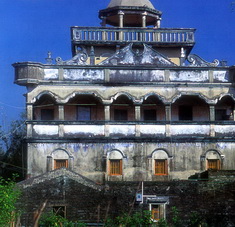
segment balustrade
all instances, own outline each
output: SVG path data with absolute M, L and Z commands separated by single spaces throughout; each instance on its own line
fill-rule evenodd
M 114 28 L 84 27 L 72 27 L 72 38 L 73 42 L 87 42 L 85 41 L 94 42 L 134 42 L 132 43 L 139 42 L 152 43 L 156 42 L 165 43 L 194 43 L 194 35 L 195 29 L 167 29 L 141 28 Z
M 79 138 L 86 137 L 93 138 L 98 137 L 100 138 L 109 136 L 114 137 L 143 137 L 151 138 L 164 137 L 179 137 L 183 136 L 194 137 L 198 136 L 201 137 L 208 137 L 221 136 L 225 137 L 234 136 L 235 128 L 235 122 L 230 122 L 226 125 L 217 123 L 216 125 L 209 122 L 200 124 L 186 123 L 182 124 L 182 122 L 174 123 L 172 124 L 164 122 L 162 123 L 158 122 L 157 124 L 140 122 L 124 123 L 116 122 L 118 123 L 106 122 L 96 124 L 95 122 L 87 124 L 81 122 L 77 123 L 74 122 L 70 124 L 69 123 L 63 124 L 60 123 L 52 125 L 46 123 L 34 122 L 28 122 L 28 138 L 61 137 L 70 138 Z

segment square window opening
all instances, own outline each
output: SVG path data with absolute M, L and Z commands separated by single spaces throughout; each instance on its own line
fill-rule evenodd
M 192 109 L 193 110 L 192 106 L 182 105 L 183 106 L 179 106 L 179 120 L 193 120 L 193 113 Z
M 110 160 L 109 162 L 110 166 L 109 167 L 110 171 L 110 175 L 122 175 L 122 160 L 117 159 L 119 160 L 117 160 L 113 159 L 115 160 Z
M 114 120 L 119 121 L 127 121 L 128 119 L 128 111 L 125 109 L 114 109 Z
M 154 171 L 155 175 L 168 175 L 168 165 L 167 160 L 163 159 L 156 159 L 155 162 L 155 167 Z
M 55 169 L 64 168 L 62 167 L 68 168 L 68 160 L 66 159 L 57 159 L 55 160 L 54 161 L 54 169 Z
M 91 119 L 91 107 L 87 106 L 78 106 L 77 109 L 77 120 L 80 121 L 90 121 Z
M 221 163 L 219 159 L 208 159 L 207 162 L 207 167 L 208 169 L 219 170 L 221 169 Z
M 149 121 L 153 121 L 157 120 L 157 116 L 156 111 L 155 109 L 145 109 L 144 112 L 144 120 Z
M 41 109 L 41 120 L 54 120 L 54 109 Z
M 215 120 L 229 120 L 229 117 L 231 116 L 227 115 L 227 113 L 226 109 L 215 109 Z

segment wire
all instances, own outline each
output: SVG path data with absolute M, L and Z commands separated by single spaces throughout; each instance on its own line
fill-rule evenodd
M 0 139 L 2 139 L 6 137 L 7 137 L 15 132 L 20 128 L 26 124 L 26 121 L 24 121 L 21 125 L 17 127 L 12 131 L 5 134 L 0 137 Z
M 24 107 L 15 106 L 4 103 L 0 101 L 0 104 L 13 108 L 20 109 L 27 109 Z
M 28 169 L 18 166 L 8 163 L 1 161 L 0 162 L 0 163 L 8 165 L 21 169 L 27 170 Z

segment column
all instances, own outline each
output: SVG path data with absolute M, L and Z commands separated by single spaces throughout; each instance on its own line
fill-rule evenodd
M 69 156 L 68 164 L 68 168 L 71 170 L 73 170 L 74 164 L 74 160 L 73 156 Z
M 120 11 L 118 12 L 119 18 L 119 27 L 122 28 L 123 28 L 124 22 L 124 12 Z
M 146 19 L 147 13 L 145 12 L 143 13 L 142 14 L 142 27 L 145 28 L 146 28 Z
M 105 110 L 104 108 L 105 114 L 105 121 L 107 121 L 105 122 L 110 121 L 110 105 L 105 105 Z M 105 137 L 109 137 L 109 124 L 110 123 L 105 123 L 105 127 L 104 129 L 105 131 L 104 130 Z
M 102 27 L 105 27 L 106 25 L 106 17 L 102 17 L 101 20 L 102 18 L 102 22 L 100 23 Z
M 210 122 L 211 120 L 210 129 L 210 135 L 211 137 L 215 137 L 215 127 L 214 123 L 211 123 L 215 121 L 215 106 L 214 105 L 210 105 Z
M 141 110 L 140 106 L 135 106 L 135 120 L 137 121 L 136 124 L 135 131 L 135 135 L 136 137 L 140 137 L 140 124 L 137 122 L 141 120 Z
M 215 121 L 215 106 L 214 105 L 210 105 L 210 121 Z
M 95 65 L 95 53 L 94 48 L 95 47 L 91 46 L 90 53 L 90 65 Z
M 141 115 L 140 106 L 135 106 L 135 119 L 136 121 L 140 121 L 141 119 Z
M 59 105 L 58 107 L 59 115 L 59 119 L 60 121 L 64 121 L 64 105 Z
M 165 108 L 166 117 L 166 121 L 171 121 L 171 105 L 166 105 Z
M 110 121 L 110 105 L 105 105 L 105 110 L 104 108 L 105 114 L 105 121 Z
M 167 122 L 171 121 L 171 105 L 166 105 L 165 108 L 166 117 L 166 121 L 169 121 Z M 165 127 L 165 129 L 166 137 L 170 137 L 171 135 L 171 127 L 170 129 L 171 125 L 170 123 L 167 123 Z
M 124 13 L 121 11 L 118 12 L 119 18 L 119 27 L 122 28 L 123 28 L 124 24 Z M 123 31 L 119 31 L 121 32 L 118 32 L 118 36 L 119 36 L 118 40 L 122 41 L 123 39 Z
M 27 120 L 33 120 L 33 105 L 31 104 L 27 104 Z
M 53 167 L 53 160 L 52 156 L 47 156 L 47 171 L 51 171 Z
M 58 106 L 59 116 L 59 121 L 64 121 L 64 105 L 60 105 Z M 59 133 L 59 137 L 64 137 L 64 124 L 59 124 L 58 127 Z
M 185 50 L 182 46 L 181 49 L 180 65 L 183 66 L 184 64 L 185 59 L 186 55 Z
M 161 21 L 160 17 L 157 21 L 157 28 L 160 28 L 161 26 Z
M 33 135 L 33 125 L 28 123 L 27 124 L 27 138 L 31 138 Z

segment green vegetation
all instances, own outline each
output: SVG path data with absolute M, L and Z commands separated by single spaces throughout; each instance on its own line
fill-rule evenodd
M 74 222 L 67 220 L 69 219 L 63 218 L 63 217 L 52 212 L 44 214 L 43 214 L 41 218 L 40 219 L 39 223 L 39 227 L 85 227 L 86 225 L 86 224 L 79 222 Z
M 20 190 L 17 189 L 15 184 L 16 174 L 15 176 L 14 174 L 13 179 L 8 179 L 6 180 L 1 177 L 0 178 L 0 227 L 6 227 L 16 222 L 17 221 L 17 217 L 19 217 L 20 212 L 16 208 L 16 202 L 17 202 L 19 198 L 21 193 Z
M 125 214 L 122 215 L 117 217 L 114 219 L 108 219 L 106 223 L 105 222 L 105 227 L 116 227 L 120 226 L 125 227 L 136 227 L 140 226 L 142 227 L 146 227 L 150 226 L 153 222 L 151 218 L 151 213 L 148 211 L 143 211 L 142 213 L 140 212 L 134 213 L 133 215 Z

